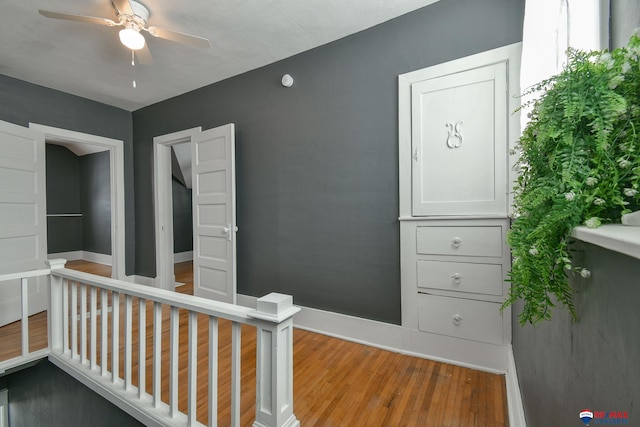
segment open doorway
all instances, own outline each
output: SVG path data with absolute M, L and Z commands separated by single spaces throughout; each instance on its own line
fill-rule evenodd
M 46 143 L 64 146 L 77 155 L 82 155 L 105 152 L 109 162 L 109 171 L 110 193 L 108 197 L 110 202 L 111 212 L 110 229 L 112 278 L 125 279 L 125 250 L 124 217 L 124 166 L 123 141 L 119 140 L 31 123 L 30 128 L 44 133 Z
M 198 127 L 160 136 L 154 138 L 154 180 L 156 243 L 156 286 L 163 289 L 174 291 L 176 286 L 174 249 L 173 192 L 172 187 L 173 183 L 172 162 L 172 146 L 188 146 L 190 152 L 190 145 L 193 137 L 201 132 L 202 128 Z
M 176 282 L 174 260 L 174 244 L 172 148 L 188 144 L 191 152 L 190 163 L 192 187 L 193 285 L 194 295 L 235 304 L 236 292 L 236 235 L 237 229 L 235 215 L 235 129 L 233 123 L 203 131 L 199 127 L 161 136 L 154 137 L 154 177 L 156 244 L 156 286 L 169 290 L 175 290 Z

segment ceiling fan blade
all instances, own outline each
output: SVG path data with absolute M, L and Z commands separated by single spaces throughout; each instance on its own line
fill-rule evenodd
M 147 44 L 146 43 L 144 47 L 140 49 L 135 51 L 135 54 L 140 64 L 146 65 L 150 65 L 154 62 Z
M 154 36 L 160 38 L 195 47 L 204 48 L 209 48 L 210 44 L 209 40 L 205 38 L 179 32 L 155 27 L 149 27 L 148 32 Z
M 112 2 L 116 9 L 121 13 L 125 15 L 133 16 L 135 14 L 129 1 L 130 0 L 112 0 Z
M 83 22 L 101 25 L 110 26 L 116 26 L 120 24 L 110 19 L 97 17 L 88 16 L 80 15 L 76 15 L 54 12 L 43 10 L 39 10 L 39 13 L 44 16 L 50 18 L 66 20 Z

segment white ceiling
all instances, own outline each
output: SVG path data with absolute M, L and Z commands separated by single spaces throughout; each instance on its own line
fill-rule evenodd
M 150 11 L 149 25 L 160 27 L 208 38 L 212 45 L 210 49 L 198 49 L 145 35 L 154 61 L 153 65 L 131 65 L 131 53 L 119 43 L 117 28 L 46 18 L 38 14 L 38 9 L 115 19 L 111 0 L 5 0 L 0 3 L 0 74 L 6 75 L 132 111 L 140 108 L 274 62 L 354 33 L 438 1 L 430 0 L 141 0 Z M 137 88 L 133 89 L 134 69 Z

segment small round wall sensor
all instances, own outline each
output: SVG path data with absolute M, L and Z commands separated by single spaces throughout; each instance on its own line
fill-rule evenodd
M 283 76 L 281 82 L 284 87 L 291 87 L 293 84 L 293 79 L 291 75 L 287 74 L 286 74 L 284 75 Z

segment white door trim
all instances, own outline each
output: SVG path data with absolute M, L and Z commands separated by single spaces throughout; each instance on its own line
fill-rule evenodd
M 123 141 L 79 132 L 32 123 L 30 123 L 29 128 L 44 133 L 45 141 L 50 140 L 94 145 L 103 147 L 110 152 L 111 207 L 111 231 L 112 253 L 112 277 L 118 279 L 125 279 L 125 220 L 124 197 L 124 154 Z
M 173 214 L 171 160 L 171 146 L 177 144 L 191 142 L 193 136 L 201 133 L 201 126 L 164 135 L 158 136 L 153 138 L 154 164 L 154 197 L 155 219 L 156 263 L 156 286 L 163 289 L 175 291 L 175 281 L 173 257 Z

